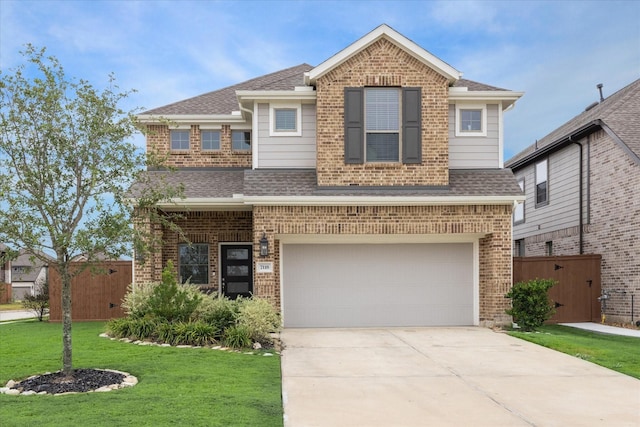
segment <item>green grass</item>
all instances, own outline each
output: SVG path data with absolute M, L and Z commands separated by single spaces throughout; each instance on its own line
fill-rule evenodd
M 25 310 L 25 309 L 21 302 L 13 302 L 15 303 L 0 304 L 0 311 L 10 311 L 21 310 Z
M 514 331 L 508 334 L 594 363 L 630 376 L 640 379 L 640 338 L 597 333 L 559 325 L 547 325 L 540 328 L 538 332 L 531 333 Z
M 139 382 L 136 386 L 106 393 L 93 393 L 57 396 L 18 396 L 0 395 L 0 422 L 1 426 L 158 426 L 173 425 L 208 426 L 283 426 L 281 393 L 280 356 L 247 355 L 207 349 L 185 349 L 139 346 L 98 337 L 104 330 L 104 323 L 86 323 L 73 324 L 73 352 L 74 368 L 108 368 L 127 372 L 137 377 Z M 32 375 L 61 369 L 62 335 L 62 324 L 31 321 L 0 325 L 0 387 L 10 379 L 22 379 Z

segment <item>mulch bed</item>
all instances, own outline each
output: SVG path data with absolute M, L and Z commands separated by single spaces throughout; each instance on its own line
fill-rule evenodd
M 26 379 L 16 384 L 10 388 L 20 390 L 21 392 L 30 391 L 38 393 L 43 392 L 50 394 L 56 394 L 74 392 L 87 392 L 95 390 L 105 386 L 122 383 L 126 375 L 120 373 L 109 371 L 94 369 L 75 369 L 70 377 L 66 377 L 61 371 L 59 372 L 35 376 Z

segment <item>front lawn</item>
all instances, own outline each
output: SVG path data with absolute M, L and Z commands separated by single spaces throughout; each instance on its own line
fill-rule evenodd
M 105 368 L 128 372 L 138 378 L 139 382 L 135 387 L 104 393 L 95 393 L 55 396 L 13 396 L 0 394 L 0 419 L 3 426 L 68 426 L 77 425 L 110 426 L 130 425 L 141 426 L 185 425 L 196 426 L 283 426 L 281 393 L 280 356 L 249 355 L 206 349 L 149 347 L 130 344 L 98 337 L 105 325 L 99 321 L 73 324 L 74 368 Z M 62 336 L 62 324 L 30 321 L 0 325 L 0 387 L 10 379 L 18 380 L 36 374 L 56 371 L 61 368 Z
M 558 325 L 547 325 L 540 328 L 538 332 L 529 332 L 511 331 L 510 335 L 565 353 L 597 364 L 633 377 L 640 379 L 640 338 L 604 334 Z

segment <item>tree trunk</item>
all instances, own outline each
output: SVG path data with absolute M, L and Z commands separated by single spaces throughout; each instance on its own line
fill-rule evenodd
M 63 373 L 68 377 L 72 376 L 72 328 L 71 305 L 71 276 L 69 270 L 69 264 L 65 262 L 58 264 L 62 285 L 61 301 L 63 322 Z

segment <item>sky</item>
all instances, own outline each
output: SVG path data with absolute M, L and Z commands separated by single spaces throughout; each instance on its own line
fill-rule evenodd
M 0 0 L 0 69 L 5 73 L 20 64 L 25 43 L 46 48 L 48 54 L 58 57 L 68 76 L 85 79 L 97 87 L 106 86 L 110 72 L 114 74 L 121 90 L 137 90 L 123 107 L 151 109 L 303 63 L 317 65 L 380 25 L 385 23 L 461 72 L 466 79 L 526 93 L 505 116 L 504 159 L 508 159 L 583 111 L 586 106 L 600 98 L 595 85 L 602 82 L 605 98 L 640 77 L 640 1 L 260 1 L 27 1 Z

